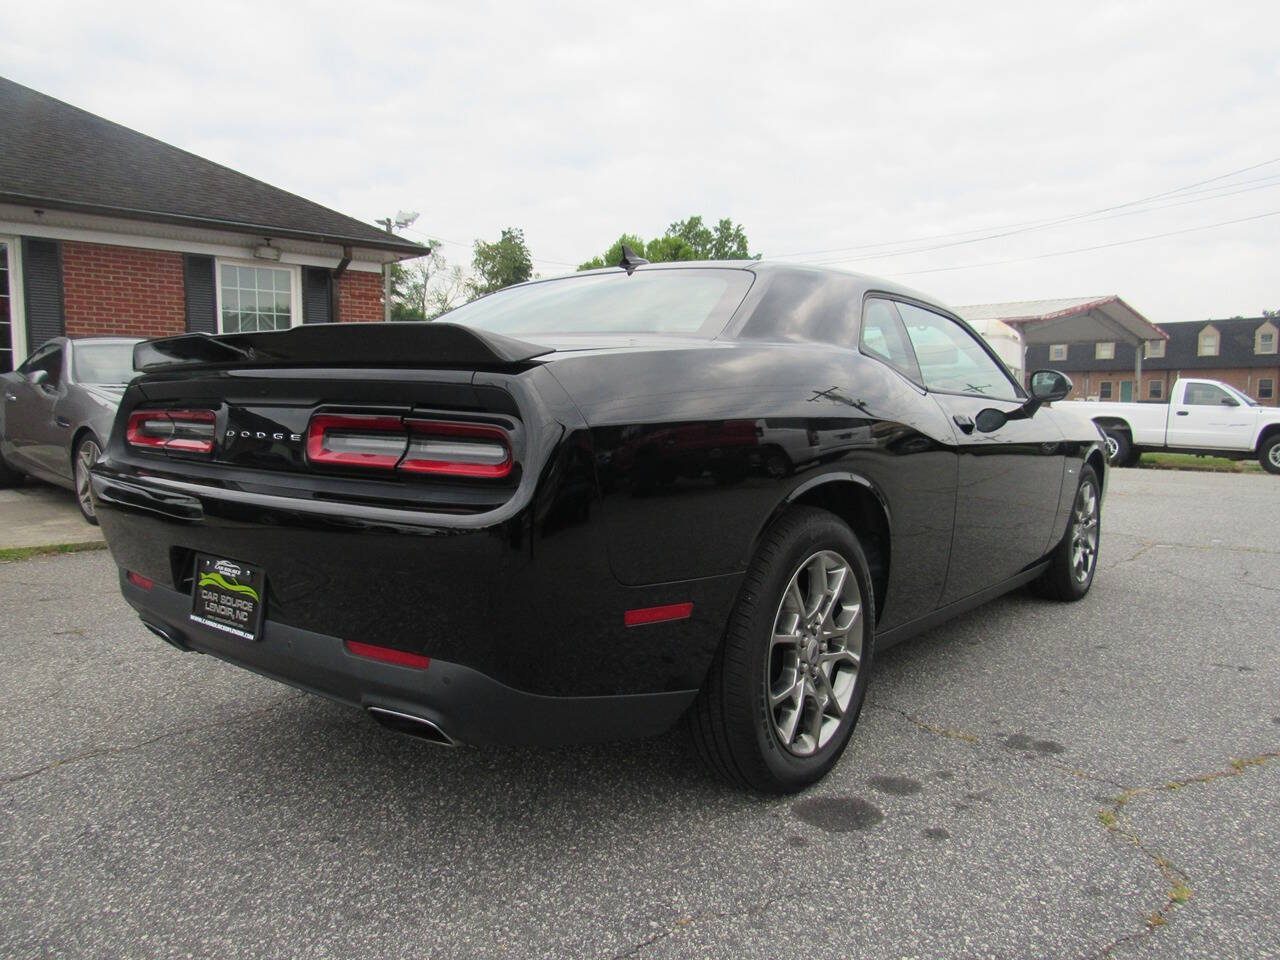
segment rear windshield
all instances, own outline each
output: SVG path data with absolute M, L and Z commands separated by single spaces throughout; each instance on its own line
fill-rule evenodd
M 741 269 L 693 268 L 639 270 L 629 276 L 623 272 L 565 277 L 502 290 L 454 310 L 439 319 L 487 331 L 515 336 L 544 333 L 612 333 L 649 332 L 698 334 L 711 337 L 719 333 L 748 292 L 754 275 Z
M 134 342 L 119 342 L 121 343 L 76 344 L 73 353 L 74 377 L 79 383 L 112 385 L 127 384 L 136 374 L 133 365 Z

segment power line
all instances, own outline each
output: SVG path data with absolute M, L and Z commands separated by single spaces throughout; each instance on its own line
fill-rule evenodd
M 1024 257 L 995 261 L 916 270 L 889 274 L 891 276 L 911 276 L 925 274 L 956 271 L 1032 261 L 1128 245 L 1230 225 L 1243 223 L 1280 215 L 1280 210 L 1252 216 L 1118 241 Z
M 1000 238 L 1079 220 L 1173 196 L 1279 162 L 1280 156 L 1245 167 L 1146 197 L 1061 217 L 1020 222 L 970 230 L 835 248 L 769 255 L 768 259 L 819 255 L 858 250 L 867 250 L 890 246 L 960 237 L 982 230 L 991 230 L 1000 232 L 900 253 L 914 253 Z M 835 260 L 827 262 L 844 262 Z
M 1100 223 L 1110 220 L 1146 214 L 1202 202 L 1227 198 L 1253 192 L 1280 187 L 1280 178 L 1276 182 L 1268 183 L 1239 190 L 1215 193 L 1209 196 L 1194 196 L 1188 199 L 1180 199 L 1173 202 L 1160 204 L 1137 210 L 1121 210 L 1102 216 L 1097 216 L 1075 222 L 1081 225 Z M 824 265 L 862 262 L 889 259 L 940 249 L 942 247 L 924 247 L 915 249 L 872 254 L 855 257 L 844 257 L 809 261 L 814 265 Z

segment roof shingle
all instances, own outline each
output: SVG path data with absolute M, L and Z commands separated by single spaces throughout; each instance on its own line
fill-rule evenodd
M 0 202 L 69 210 L 147 221 L 173 223 L 393 251 L 412 257 L 427 252 L 423 246 L 394 236 L 368 224 L 0 77 L 0 127 L 5 142 L 0 150 Z

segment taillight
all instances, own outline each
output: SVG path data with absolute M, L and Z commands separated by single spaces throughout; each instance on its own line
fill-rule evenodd
M 394 470 L 415 474 L 492 479 L 506 478 L 514 468 L 510 435 L 502 427 L 492 424 L 418 419 L 373 415 L 321 414 L 312 418 L 307 431 L 307 457 L 312 464 Z
M 215 415 L 212 410 L 191 409 L 173 410 L 134 410 L 130 415 L 127 426 L 126 439 L 130 446 L 188 453 L 209 454 L 213 450 Z
M 311 420 L 307 436 L 307 456 L 312 463 L 390 469 L 394 469 L 405 453 L 409 438 L 399 417 L 347 415 L 318 415 Z
M 511 474 L 512 457 L 508 435 L 502 428 L 492 425 L 440 421 L 408 420 L 406 424 L 410 432 L 408 450 L 399 468 L 408 472 L 439 475 L 499 479 Z
M 144 590 L 151 590 L 154 586 L 154 581 L 134 571 L 127 571 L 127 577 L 128 581 L 138 587 Z

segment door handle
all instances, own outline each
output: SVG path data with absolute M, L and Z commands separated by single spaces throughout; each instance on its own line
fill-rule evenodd
M 1190 411 L 1183 410 L 1179 410 L 1175 412 L 1177 416 L 1188 416 Z
M 964 434 L 971 434 L 974 429 L 974 422 L 972 418 L 963 414 L 955 414 L 952 419 Z
M 54 421 L 57 426 L 61 428 L 69 428 L 71 425 L 71 421 L 65 417 L 59 416 L 55 416 Z
M 6 400 L 11 401 L 15 401 L 18 399 L 17 395 L 9 391 L 5 391 L 5 396 Z

